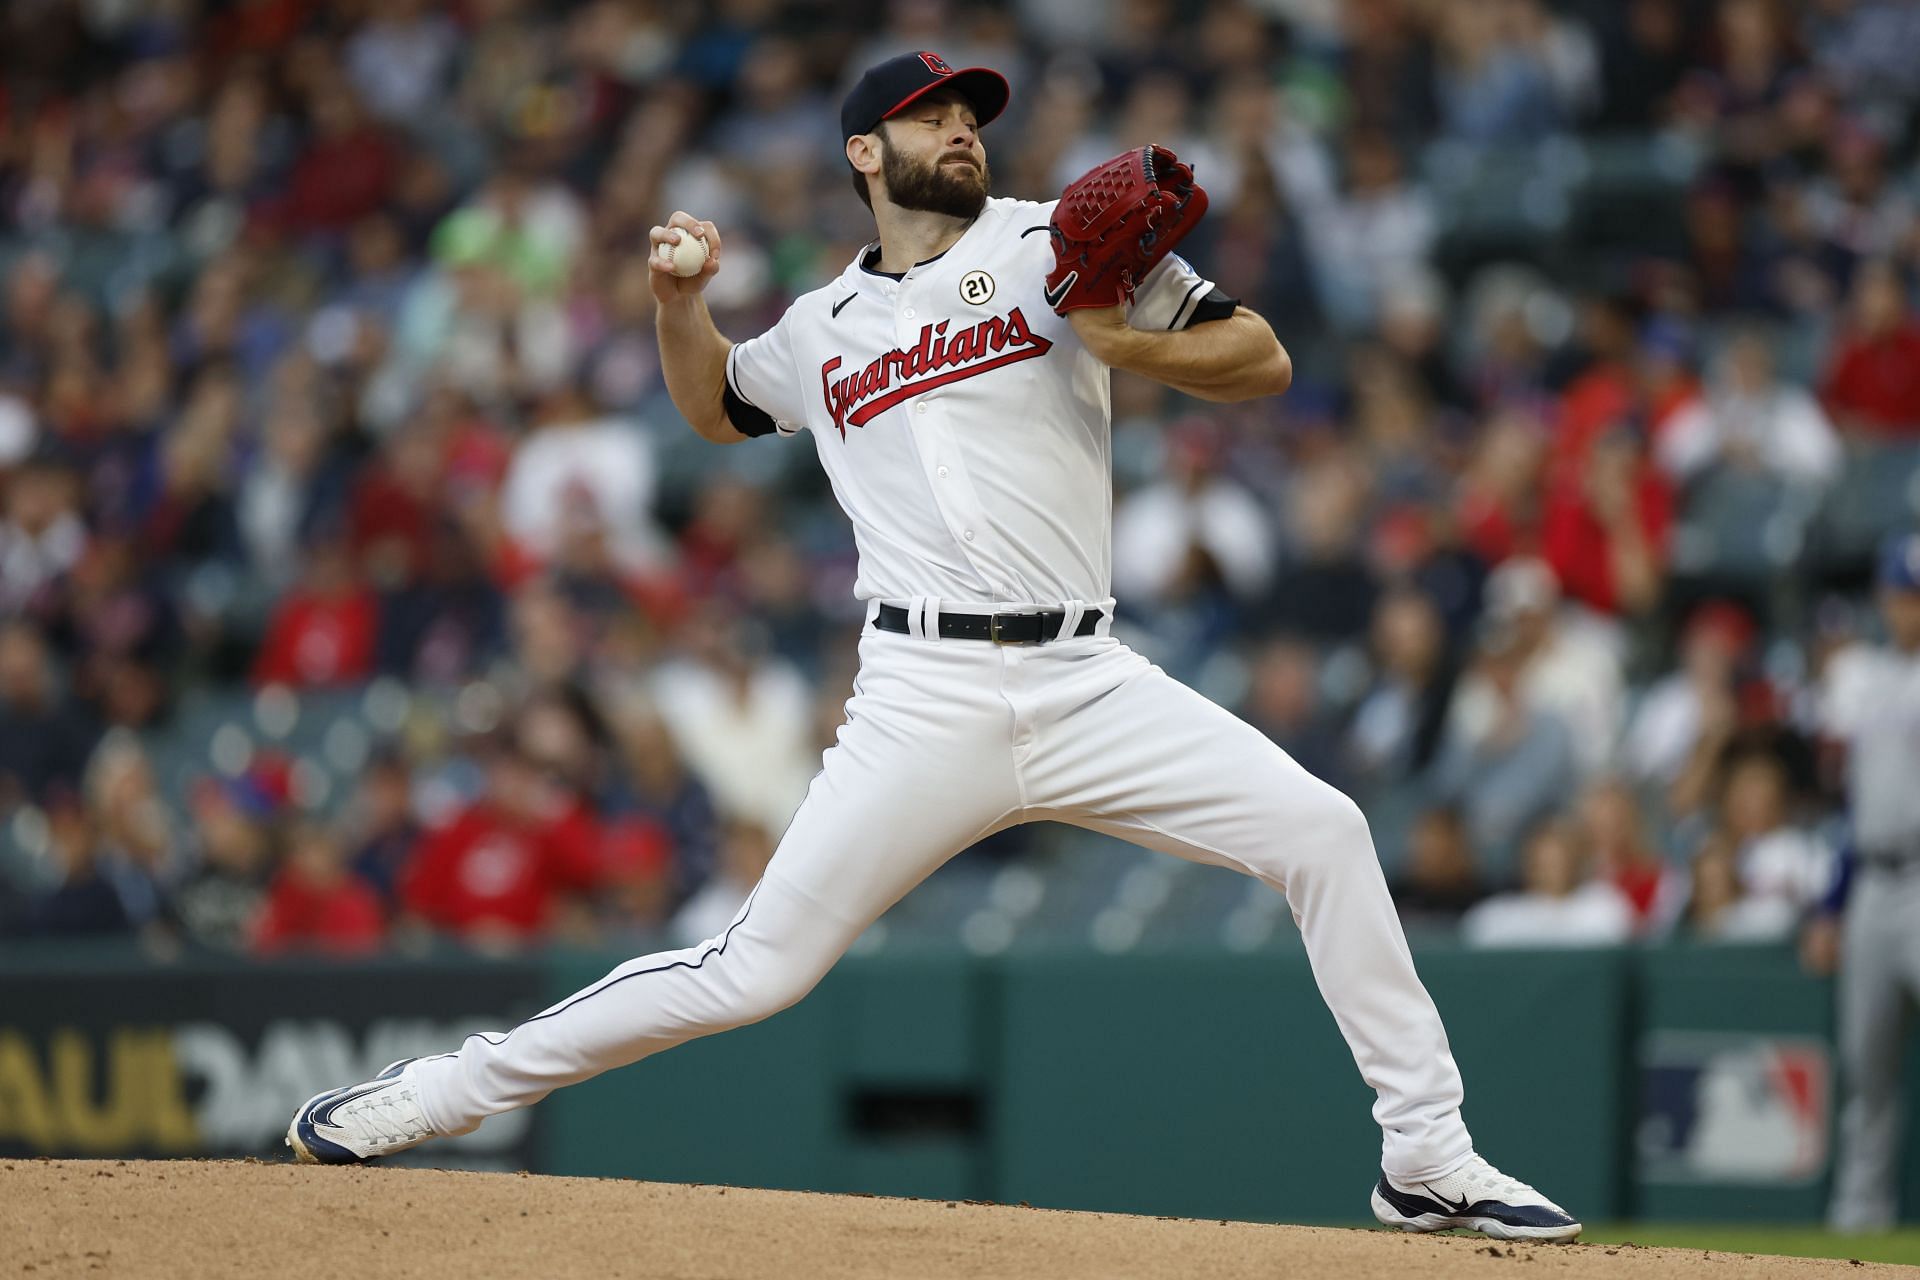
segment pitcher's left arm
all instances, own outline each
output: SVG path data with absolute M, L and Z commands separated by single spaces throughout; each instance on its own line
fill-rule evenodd
M 1291 359 L 1263 317 L 1241 305 L 1228 316 L 1166 331 L 1135 329 L 1129 322 L 1126 306 L 1072 310 L 1067 317 L 1087 350 L 1108 366 L 1141 375 L 1197 398 L 1218 402 L 1236 402 L 1285 392 L 1292 381 Z

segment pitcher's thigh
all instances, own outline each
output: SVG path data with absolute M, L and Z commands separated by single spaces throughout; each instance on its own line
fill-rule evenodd
M 1251 725 L 1155 668 L 1126 682 L 1072 718 L 1077 724 L 1050 770 L 1052 816 L 1198 862 L 1228 866 L 1279 884 L 1293 871 L 1324 859 L 1354 859 L 1378 868 L 1364 814 L 1348 796 L 1310 773 Z
M 961 733 L 913 735 L 871 717 L 861 717 L 844 726 L 777 846 L 765 875 L 812 899 L 834 917 L 864 927 L 959 850 L 1017 818 L 1018 801 L 1009 755 L 988 737 Z

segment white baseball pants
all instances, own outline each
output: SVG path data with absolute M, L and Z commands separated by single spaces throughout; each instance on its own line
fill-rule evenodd
M 1316 981 L 1376 1099 L 1386 1172 L 1405 1183 L 1440 1176 L 1464 1161 L 1472 1145 L 1459 1111 L 1463 1089 L 1437 1010 L 1418 979 L 1360 809 L 1340 792 L 1309 774 L 1263 735 L 1108 636 L 1101 634 L 1032 647 L 866 632 L 847 718 L 754 893 L 725 932 L 695 947 L 642 957 L 503 1034 L 474 1035 L 456 1052 L 420 1061 L 415 1069 L 427 1118 L 443 1136 L 470 1131 L 486 1117 L 537 1102 L 551 1091 L 698 1037 L 760 1020 L 800 1000 L 874 920 L 955 853 L 988 833 L 1029 820 L 1056 820 L 1115 835 L 1156 850 L 1254 875 L 1285 895 L 1302 932 Z

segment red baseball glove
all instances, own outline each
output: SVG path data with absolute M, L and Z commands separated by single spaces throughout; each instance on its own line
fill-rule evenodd
M 1114 157 L 1068 184 L 1055 209 L 1049 226 L 1057 260 L 1046 278 L 1046 300 L 1061 316 L 1074 309 L 1108 307 L 1131 301 L 1139 282 L 1196 226 L 1208 207 L 1207 193 L 1194 182 L 1192 170 L 1164 146 L 1146 146 Z

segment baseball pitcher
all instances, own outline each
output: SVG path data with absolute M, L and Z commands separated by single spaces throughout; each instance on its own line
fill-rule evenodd
M 1129 151 L 1084 176 L 1052 204 L 991 197 L 984 129 L 1008 104 L 1002 75 L 917 52 L 871 67 L 841 107 L 846 160 L 879 234 L 833 282 L 797 300 L 770 331 L 736 345 L 716 331 L 701 294 L 726 261 L 720 229 L 679 211 L 652 232 L 658 336 L 669 393 L 694 431 L 717 444 L 808 434 L 855 533 L 867 620 L 847 716 L 758 886 L 725 931 L 695 948 L 637 958 L 529 1021 L 311 1100 L 294 1118 L 287 1139 L 301 1160 L 355 1163 L 472 1130 L 489 1117 L 688 1040 L 762 1019 L 800 1000 L 875 919 L 957 851 L 1013 823 L 1055 819 L 1259 878 L 1287 897 L 1324 996 L 1376 1101 L 1384 1154 L 1370 1203 L 1381 1222 L 1417 1231 L 1465 1227 L 1503 1238 L 1569 1240 L 1582 1225 L 1532 1187 L 1502 1175 L 1476 1153 L 1460 1113 L 1462 1086 L 1439 1015 L 1416 974 L 1360 809 L 1245 723 L 1178 683 L 1111 636 L 1109 369 L 1122 368 L 1201 398 L 1233 402 L 1285 391 L 1291 363 L 1269 327 L 1171 252 L 1206 209 L 1192 172 L 1162 147 Z

